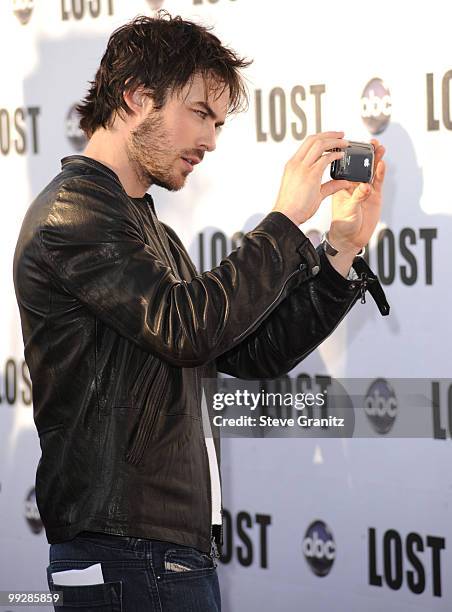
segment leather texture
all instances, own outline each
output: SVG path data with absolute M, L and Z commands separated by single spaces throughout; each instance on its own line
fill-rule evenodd
M 191 546 L 208 553 L 211 549 L 211 508 L 209 467 L 202 426 L 200 401 L 201 378 L 216 378 L 217 370 L 241 378 L 275 378 L 289 371 L 331 333 L 360 296 L 360 283 L 347 281 L 332 268 L 320 247 L 316 250 L 306 236 L 283 213 L 271 212 L 219 266 L 200 275 L 174 230 L 158 220 L 151 195 L 133 199 L 126 194 L 116 174 L 101 163 L 79 154 L 62 158 L 62 170 L 33 201 L 24 218 L 14 256 L 14 284 L 20 312 L 25 358 L 31 374 L 34 416 L 42 451 L 36 474 L 37 503 L 50 544 L 65 541 L 86 530 L 157 539 Z M 211 422 L 218 461 L 220 457 L 219 434 Z M 374 277 L 364 261 L 368 281 Z

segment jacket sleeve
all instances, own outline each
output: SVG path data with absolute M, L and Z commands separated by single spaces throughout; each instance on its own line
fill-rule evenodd
M 379 281 L 361 257 L 356 257 L 353 266 L 359 280 L 347 280 L 333 268 L 321 247 L 317 247 L 321 269 L 319 274 L 293 290 L 258 328 L 240 344 L 216 359 L 216 366 L 219 371 L 242 379 L 276 378 L 290 371 L 316 348 L 325 338 L 331 334 L 359 298 L 369 289 L 383 316 L 389 314 L 389 307 Z
M 197 366 L 213 361 L 219 355 L 231 349 L 250 334 L 269 313 L 294 289 L 318 271 L 318 255 L 307 237 L 283 214 L 276 212 L 269 213 L 256 228 L 245 235 L 240 248 L 234 251 L 215 268 L 197 276 L 189 282 L 180 279 L 162 260 L 152 240 L 146 242 L 138 217 L 133 215 L 127 198 L 88 179 L 78 177 L 67 181 L 59 191 L 38 231 L 43 265 L 53 280 L 77 298 L 97 317 L 142 348 L 177 366 Z

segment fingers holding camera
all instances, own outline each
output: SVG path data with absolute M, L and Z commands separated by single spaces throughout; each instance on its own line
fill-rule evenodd
M 338 180 L 330 180 L 325 183 L 321 185 L 320 192 L 321 190 L 321 196 L 322 200 L 327 197 L 333 195 L 337 192 L 342 190 L 346 190 L 351 193 L 353 192 L 353 186 L 354 184 L 349 181 L 345 180 Z
M 331 152 L 326 152 L 322 155 L 312 164 L 311 168 L 316 171 L 316 174 L 322 176 L 327 167 L 334 161 L 337 160 L 342 159 L 344 155 L 344 151 L 329 151 Z
M 386 169 L 386 165 L 384 161 L 380 160 L 377 165 L 376 168 L 373 181 L 373 187 L 378 193 L 381 192 L 382 187 L 384 180 Z
M 344 131 L 329 131 L 308 136 L 296 152 L 293 157 L 294 162 L 299 162 L 303 161 L 311 148 L 317 143 L 330 139 L 339 139 L 343 141 Z
M 325 132 L 308 137 L 296 153 L 286 164 L 276 204 L 272 210 L 282 212 L 298 225 L 305 222 L 315 214 L 324 198 L 350 185 L 349 181 L 337 181 L 321 184 L 323 174 L 327 167 L 334 161 L 342 158 L 344 154 L 343 150 L 331 150 L 335 149 L 345 149 L 349 143 L 343 138 L 344 132 Z
M 379 143 L 380 142 L 376 139 L 371 139 L 370 142 L 373 145 L 375 153 L 375 162 L 378 163 L 383 156 L 385 152 L 385 147 Z
M 375 168 L 374 177 L 372 182 L 373 186 L 376 191 L 380 191 L 384 180 L 386 166 L 384 161 L 382 159 L 386 151 L 384 146 L 380 144 L 377 139 L 371 139 L 371 143 L 374 147 L 375 153 L 374 164 Z
M 304 165 L 312 166 L 319 162 L 324 163 L 324 168 L 335 159 L 339 159 L 344 156 L 344 151 L 331 151 L 336 148 L 344 149 L 349 146 L 349 142 L 341 138 L 331 139 L 333 138 L 328 138 L 319 140 L 313 143 L 303 160 Z M 331 157 L 332 154 L 340 155 L 335 157 Z M 328 157 L 329 161 L 326 161 Z
M 353 192 L 350 201 L 350 206 L 365 201 L 368 197 L 371 191 L 371 186 L 367 183 L 359 183 Z

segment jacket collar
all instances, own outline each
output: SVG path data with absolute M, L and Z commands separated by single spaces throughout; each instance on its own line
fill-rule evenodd
M 109 176 L 115 180 L 124 192 L 124 189 L 117 174 L 111 169 L 100 162 L 90 157 L 77 154 L 64 157 L 60 160 L 62 169 L 71 164 L 78 164 L 96 169 L 100 172 Z M 135 198 L 131 196 L 127 196 L 132 200 L 138 202 L 147 201 L 150 205 L 155 215 L 155 209 L 153 200 L 151 195 L 146 192 L 143 198 Z
M 116 181 L 120 183 L 118 175 L 111 169 L 100 162 L 88 156 L 80 155 L 75 154 L 67 156 L 61 159 L 61 167 L 63 168 L 70 164 L 79 164 L 92 167 L 107 175 L 114 178 Z

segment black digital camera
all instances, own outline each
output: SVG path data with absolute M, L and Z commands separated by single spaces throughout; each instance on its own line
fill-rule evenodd
M 333 149 L 336 151 L 344 150 L 344 155 L 341 159 L 333 161 L 331 165 L 330 175 L 332 179 L 343 179 L 355 182 L 369 183 L 373 180 L 374 170 L 374 161 L 375 153 L 373 145 L 368 143 L 349 141 L 349 146 L 344 149 Z

